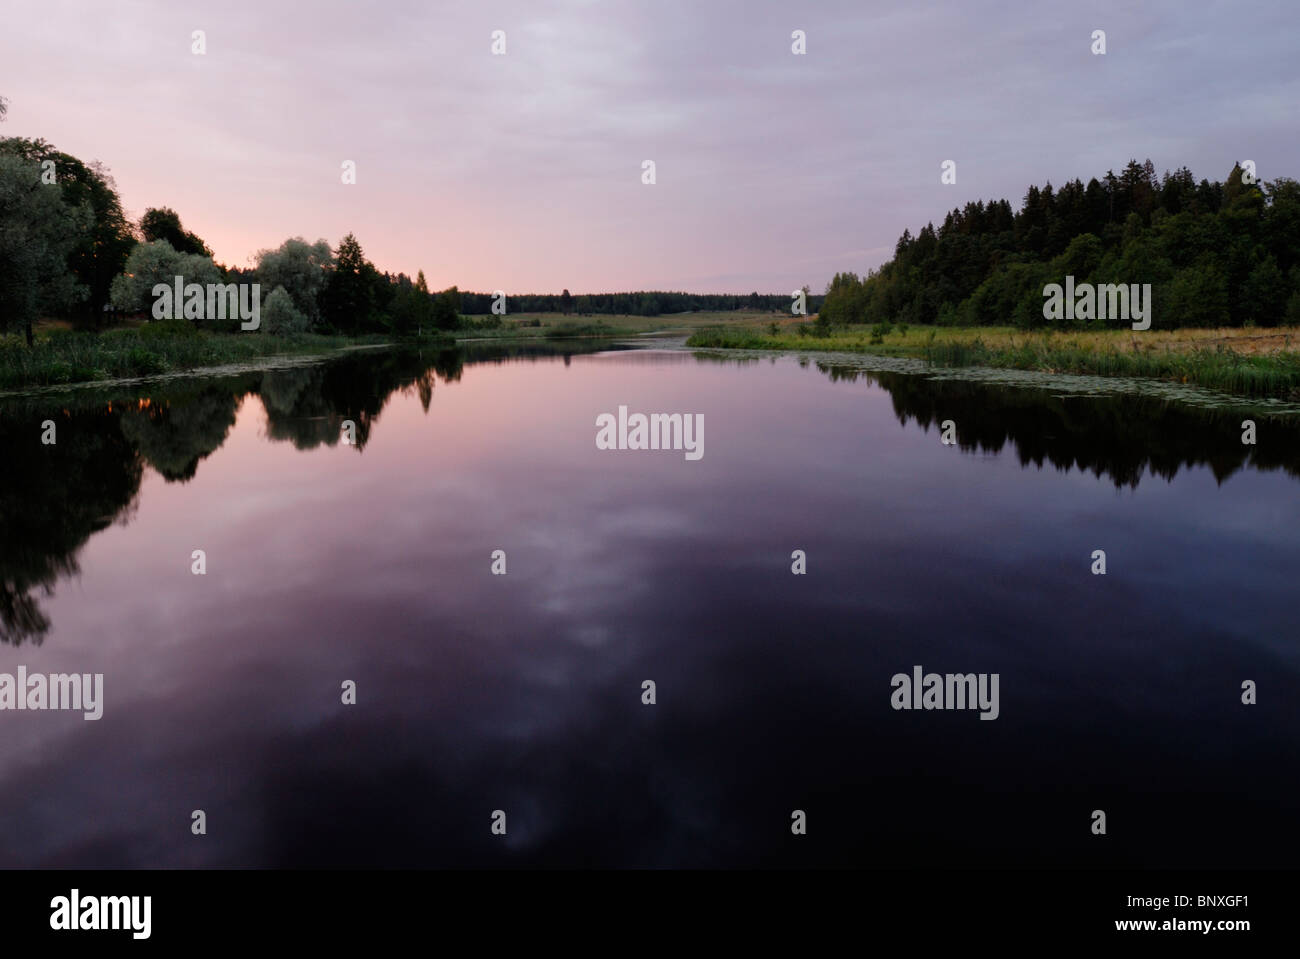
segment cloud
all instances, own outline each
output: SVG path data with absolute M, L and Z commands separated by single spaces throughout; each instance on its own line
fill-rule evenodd
M 426 273 L 434 286 L 532 291 L 688 288 L 706 292 L 786 291 L 807 283 L 819 291 L 837 270 L 864 272 L 890 256 L 897 236 L 975 198 L 1006 197 L 1018 203 L 1029 183 L 1097 175 L 1150 156 L 1159 171 L 1188 164 L 1198 176 L 1221 178 L 1236 159 L 1253 158 L 1266 177 L 1285 173 L 1300 144 L 1291 113 L 1300 85 L 1289 65 L 1295 18 L 1287 1 L 1206 5 L 1102 3 L 1080 8 L 1010 2 L 870 5 L 853 2 L 582 2 L 390 3 L 364 10 L 343 2 L 204 6 L 145 0 L 110 10 L 54 0 L 37 16 L 14 18 L 0 43 L 12 113 L 5 134 L 46 137 L 67 152 L 111 166 L 130 212 L 167 204 L 232 265 L 293 235 L 337 239 L 352 230 L 382 270 Z M 957 161 L 958 185 L 940 185 L 939 163 Z M 1107 56 L 1088 52 L 1094 28 L 1107 31 Z M 657 162 L 657 185 L 639 182 L 644 159 Z M 357 185 L 340 183 L 342 161 L 357 162 Z M 194 29 L 206 31 L 207 55 L 189 52 Z M 507 55 L 491 55 L 491 33 L 506 31 Z M 790 53 L 795 28 L 807 34 L 807 55 Z

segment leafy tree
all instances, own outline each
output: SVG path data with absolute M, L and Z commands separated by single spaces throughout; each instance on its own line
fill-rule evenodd
M 1168 286 L 1166 300 L 1160 307 L 1163 316 L 1167 316 L 1171 325 L 1208 327 L 1227 324 L 1229 317 L 1229 303 L 1227 278 L 1221 266 L 1210 257 L 1205 257 L 1192 266 L 1177 272 Z
M 437 296 L 433 310 L 433 322 L 436 328 L 443 330 L 452 330 L 456 328 L 459 322 L 459 315 L 460 300 L 458 288 L 454 286 Z
M 391 329 L 393 311 L 397 294 L 400 288 L 404 286 L 409 289 L 411 285 L 409 278 L 402 274 L 395 277 L 386 272 L 382 274 L 375 271 L 373 289 L 373 309 L 367 329 L 376 330 Z
M 1059 272 L 1061 276 L 1074 275 L 1076 282 L 1082 282 L 1096 270 L 1102 259 L 1103 247 L 1101 239 L 1094 234 L 1084 233 L 1073 238 L 1063 253 L 1052 261 L 1052 272 Z
M 79 281 L 87 287 L 88 294 L 84 301 L 87 314 L 97 324 L 109 299 L 112 279 L 123 271 L 126 259 L 136 242 L 133 230 L 123 211 L 115 184 L 107 169 L 97 162 L 88 165 L 76 158 L 57 150 L 43 139 L 8 138 L 0 140 L 0 153 L 16 156 L 40 164 L 52 161 L 55 181 L 61 189 L 64 202 L 75 209 L 88 204 L 92 218 L 87 229 L 82 230 L 69 256 L 69 265 Z
M 424 273 L 420 270 L 414 287 L 417 297 L 415 305 L 415 312 L 417 332 L 423 333 L 424 328 L 434 326 L 434 315 L 435 307 L 434 300 L 428 288 Z
M 380 282 L 379 275 L 372 264 L 366 260 L 362 249 L 354 234 L 350 233 L 340 242 L 335 259 L 335 268 L 330 274 L 321 298 L 322 314 L 325 322 L 337 330 L 354 335 L 375 326 L 376 291 Z
M 122 208 L 115 184 L 107 169 L 96 163 L 88 168 L 85 183 L 94 222 L 89 235 L 83 235 L 72 257 L 73 269 L 89 289 L 88 305 L 97 326 L 110 301 L 111 281 L 123 271 L 130 253 L 138 243 L 133 229 Z
M 276 250 L 263 249 L 256 254 L 256 277 L 262 288 L 269 290 L 283 288 L 300 314 L 305 316 L 309 324 L 317 324 L 321 317 L 320 300 L 334 266 L 334 257 L 327 242 L 323 239 L 309 244 L 299 236 L 287 240 Z
M 29 347 L 34 341 L 32 324 L 42 312 L 61 310 L 84 298 L 86 291 L 68 267 L 68 258 L 92 218 L 88 205 L 73 207 L 64 202 L 62 192 L 57 185 L 42 183 L 42 168 L 37 164 L 12 155 L 0 155 L 0 324 L 23 327 Z
M 850 324 L 862 323 L 866 321 L 864 286 L 855 273 L 845 272 L 835 274 L 827 288 L 825 298 L 817 314 L 815 324 L 819 331 L 826 332 L 835 327 Z
M 1270 255 L 1257 262 L 1243 285 L 1240 299 L 1242 321 L 1264 326 L 1275 326 L 1282 320 L 1286 312 L 1288 289 L 1285 276 L 1279 267 L 1275 258 Z
M 201 239 L 194 234 L 183 229 L 179 216 L 174 210 L 165 207 L 147 209 L 140 221 L 140 230 L 145 242 L 165 240 L 178 252 L 189 254 L 197 254 L 208 257 L 212 257 L 212 252 Z
M 435 326 L 435 312 L 437 308 L 434 297 L 430 293 L 422 269 L 413 285 L 405 275 L 399 276 L 391 310 L 391 323 L 393 331 L 401 335 L 422 334 L 424 330 Z
M 298 309 L 293 299 L 283 286 L 277 286 L 266 298 L 261 308 L 261 330 L 274 335 L 286 335 L 305 332 L 311 323 L 305 313 Z
M 418 324 L 417 315 L 419 296 L 406 274 L 399 274 L 390 309 L 391 330 L 398 335 L 405 336 L 415 332 Z
M 209 257 L 196 254 L 185 254 L 175 250 L 166 239 L 139 244 L 128 257 L 125 272 L 113 280 L 111 291 L 112 302 L 119 309 L 130 312 L 151 311 L 154 300 L 153 288 L 158 284 L 174 287 L 175 276 L 181 276 L 183 284 L 196 283 L 204 285 L 222 282 L 221 271 Z M 175 317 L 180 315 L 183 303 L 173 305 Z
M 1266 184 L 1267 205 L 1263 215 L 1264 219 L 1262 237 L 1267 249 L 1277 260 L 1280 269 L 1287 273 L 1300 262 L 1300 182 L 1287 178 L 1280 178 Z
M 1300 266 L 1291 266 L 1291 287 L 1294 291 L 1287 299 L 1286 326 L 1300 326 Z

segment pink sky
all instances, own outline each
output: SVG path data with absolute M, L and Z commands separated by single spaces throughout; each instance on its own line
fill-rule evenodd
M 1100 175 L 1134 157 L 1220 180 L 1238 159 L 1254 158 L 1263 178 L 1294 174 L 1300 141 L 1293 108 L 1300 96 L 1292 60 L 1296 14 L 1289 0 L 1190 10 L 1179 3 L 1103 2 L 1047 15 L 1034 3 L 866 4 L 850 0 L 824 2 L 569 2 L 190 3 L 155 0 L 102 4 L 55 0 L 8 17 L 0 43 L 0 93 L 11 101 L 3 134 L 45 138 L 67 153 L 109 165 L 130 215 L 168 205 L 230 265 L 247 265 L 253 252 L 296 235 L 336 243 L 351 230 L 380 269 L 426 274 L 432 287 L 533 292 L 682 289 L 700 292 L 787 292 L 806 283 L 819 292 L 838 269 L 863 272 L 889 258 L 898 235 L 973 199 L 1005 196 L 1018 203 L 1028 183 Z M 1090 33 L 1108 30 L 1108 56 L 1090 55 Z M 958 185 L 940 184 L 940 163 L 957 161 Z M 357 185 L 340 183 L 342 161 L 357 162 Z M 491 33 L 506 31 L 507 55 L 491 55 Z M 790 52 L 794 29 L 807 33 L 807 55 Z M 645 158 L 657 163 L 657 184 L 640 183 Z M 206 31 L 207 54 L 191 53 L 191 33 Z

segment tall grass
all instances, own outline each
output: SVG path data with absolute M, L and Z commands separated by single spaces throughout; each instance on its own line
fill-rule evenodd
M 310 334 L 272 336 L 262 333 L 214 333 L 195 330 L 187 324 L 177 326 L 160 324 L 96 333 L 55 330 L 42 334 L 30 348 L 20 336 L 0 337 L 0 389 L 63 384 L 142 376 L 236 363 L 268 355 L 326 353 L 361 341 L 347 337 Z M 382 343 L 383 338 L 369 338 Z
M 706 348 L 854 352 L 922 358 L 935 367 L 976 366 L 1091 375 L 1153 378 L 1197 385 L 1241 396 L 1300 398 L 1300 354 L 1290 350 L 1290 343 L 1277 345 L 1285 351 L 1255 354 L 1241 352 L 1223 344 L 1198 346 L 1195 335 L 1147 341 L 1140 350 L 1127 331 L 1091 331 L 1074 334 L 1027 334 L 1008 328 L 899 328 L 895 333 L 883 325 L 875 328 L 855 327 L 833 330 L 825 337 L 800 336 L 790 327 L 777 334 L 746 327 L 715 328 L 698 331 L 687 340 L 687 346 Z M 1225 331 L 1206 331 L 1205 336 L 1218 336 Z
M 745 328 L 710 328 L 698 331 L 688 338 L 686 345 L 691 347 L 710 348 L 758 349 L 780 349 L 781 337 L 768 334 L 762 334 Z
M 978 366 L 1105 376 L 1144 377 L 1194 384 L 1232 394 L 1259 397 L 1300 396 L 1300 354 L 1245 355 L 1220 347 L 1184 351 L 1123 351 L 1072 346 L 1052 346 L 1036 341 L 994 348 L 987 346 L 977 339 L 972 343 L 936 342 L 926 346 L 924 356 L 931 365 L 946 367 Z
M 613 327 L 603 323 L 570 323 L 558 324 L 545 329 L 544 336 L 550 339 L 556 339 L 620 335 L 624 331 L 619 328 Z

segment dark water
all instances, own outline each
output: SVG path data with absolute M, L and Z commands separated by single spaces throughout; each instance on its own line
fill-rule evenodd
M 658 350 L 513 356 L 498 348 L 471 354 L 359 356 L 327 365 L 0 403 L 0 671 L 103 673 L 104 717 L 89 723 L 78 712 L 0 711 L 0 863 L 6 866 L 1293 866 L 1299 853 L 1300 432 L 1281 423 L 1261 423 L 1257 447 L 1242 446 L 1238 417 L 1178 409 L 1142 398 L 1071 397 L 771 360 L 737 361 Z M 597 450 L 595 417 L 618 409 L 704 414 L 704 453 Z M 891 676 L 924 671 L 999 674 L 999 712 L 891 709 Z M 939 422 L 954 419 L 959 445 L 941 444 Z M 1107 551 L 1107 575 L 1091 574 L 1093 550 Z M 495 549 L 507 552 L 507 575 L 490 574 Z M 1258 683 L 1257 705 L 1241 703 L 1243 680 Z M 194 809 L 207 813 L 207 835 L 191 835 Z M 39 443 L 44 420 L 57 423 L 56 445 Z M 806 811 L 807 835 L 791 834 L 794 809 Z M 506 812 L 507 835 L 491 834 L 493 810 Z M 791 574 L 793 550 L 806 551 L 807 574 Z M 357 423 L 357 445 L 339 442 L 346 419 Z M 206 551 L 206 575 L 191 574 L 193 550 Z M 1106 836 L 1090 832 L 1095 809 L 1107 813 Z M 357 683 L 357 704 L 341 703 L 343 681 Z M 657 703 L 642 704 L 642 681 L 655 681 Z

